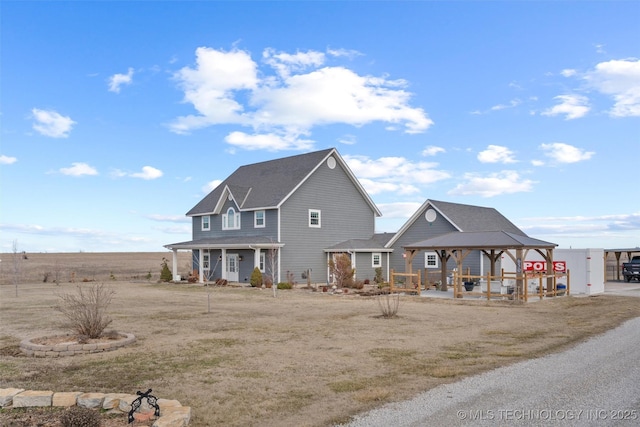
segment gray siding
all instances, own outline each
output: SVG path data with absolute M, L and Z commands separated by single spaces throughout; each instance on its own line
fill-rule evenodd
M 313 174 L 281 207 L 281 241 L 285 243 L 281 253 L 282 265 L 282 280 L 286 278 L 286 271 L 292 271 L 298 282 L 303 270 L 312 268 L 312 281 L 324 284 L 327 280 L 327 254 L 322 250 L 347 239 L 370 239 L 375 229 L 375 215 L 370 206 L 339 164 L 332 170 L 324 162 Z M 321 210 L 321 228 L 313 228 L 308 225 L 309 209 Z
M 230 237 L 261 236 L 265 236 L 272 237 L 275 241 L 277 237 L 277 209 L 265 210 L 265 228 L 254 228 L 254 211 L 241 212 L 241 229 L 237 230 L 222 230 L 222 214 L 210 216 L 210 231 L 202 231 L 201 226 L 201 216 L 193 217 L 192 222 L 192 232 L 193 240 L 197 240 L 205 238 Z M 224 206 L 222 212 L 225 213 L 229 207 L 233 207 L 237 213 L 238 209 L 232 201 L 227 201 Z
M 404 246 L 416 243 L 434 237 L 451 232 L 458 231 L 455 227 L 439 214 L 431 224 L 426 220 L 424 215 L 426 211 L 430 206 L 427 206 L 422 209 L 414 222 L 404 232 L 393 245 L 394 251 L 391 255 L 390 267 L 397 272 L 405 272 Z M 469 267 L 472 275 L 479 275 L 481 271 L 481 252 L 475 251 L 468 255 L 463 262 L 463 267 L 464 273 Z M 421 269 L 424 273 L 425 263 L 425 251 L 419 251 L 415 256 L 412 265 L 414 271 Z M 457 267 L 456 262 L 450 259 L 447 265 L 447 269 L 451 270 Z M 488 262 L 485 262 L 485 269 L 488 269 Z
M 372 252 L 357 252 L 355 260 L 356 275 L 356 280 L 362 280 L 369 279 L 371 284 L 375 283 L 374 282 L 375 274 L 375 269 L 372 265 Z M 382 251 L 381 256 L 382 266 L 382 274 L 385 280 L 389 280 L 386 276 L 387 253 Z

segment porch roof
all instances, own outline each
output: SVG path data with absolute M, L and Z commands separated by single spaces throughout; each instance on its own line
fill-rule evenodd
M 264 249 L 279 248 L 285 245 L 275 241 L 271 238 L 263 236 L 243 236 L 240 237 L 205 238 L 201 239 L 164 245 L 164 247 L 171 250 L 209 249 L 254 249 L 259 248 Z
M 384 244 L 374 237 L 369 239 L 350 239 L 336 244 L 324 249 L 325 252 L 393 252 L 393 248 L 385 248 Z

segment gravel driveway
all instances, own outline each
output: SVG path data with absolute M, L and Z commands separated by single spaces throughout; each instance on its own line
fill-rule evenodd
M 348 427 L 427 426 L 434 425 L 449 426 L 539 425 L 586 426 L 640 426 L 640 318 L 636 318 L 605 334 L 594 338 L 567 351 L 515 364 L 433 389 L 407 401 L 388 405 L 357 417 Z

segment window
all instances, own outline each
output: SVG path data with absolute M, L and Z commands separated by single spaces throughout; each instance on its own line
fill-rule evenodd
M 372 253 L 372 267 L 376 268 L 382 266 L 381 257 L 381 253 Z
M 208 271 L 210 268 L 210 255 L 209 250 L 206 250 L 206 248 L 203 252 L 203 270 Z
M 321 212 L 320 210 L 316 210 L 310 209 L 309 212 L 309 227 L 318 228 L 322 227 L 321 226 Z
M 260 271 L 264 273 L 265 271 L 265 252 L 260 252 L 259 261 L 259 267 Z
M 223 218 L 222 225 L 223 230 L 227 230 L 240 229 L 240 214 L 235 212 L 235 210 L 231 207 L 227 210 L 227 214 L 223 214 Z
M 254 227 L 257 228 L 264 228 L 265 226 L 265 213 L 264 209 L 259 211 L 255 211 L 254 214 Z
M 210 216 L 203 216 L 201 219 L 201 225 L 202 231 L 209 231 L 210 229 Z
M 438 256 L 436 252 L 425 252 L 425 268 L 437 268 L 439 267 Z

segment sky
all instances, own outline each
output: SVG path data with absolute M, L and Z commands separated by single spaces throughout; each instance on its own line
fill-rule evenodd
M 72 1 L 1 1 L 0 12 L 0 252 L 107 252 L 162 251 L 165 244 L 191 240 L 191 220 L 184 214 L 233 171 L 243 165 L 332 147 L 336 148 L 384 215 L 376 222 L 376 232 L 396 232 L 426 199 L 493 207 L 533 238 L 556 243 L 561 248 L 626 248 L 640 246 L 640 198 L 637 193 L 640 130 L 640 1 L 393 1 L 224 1 Z

